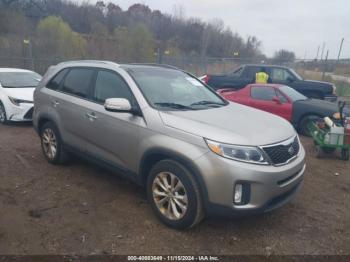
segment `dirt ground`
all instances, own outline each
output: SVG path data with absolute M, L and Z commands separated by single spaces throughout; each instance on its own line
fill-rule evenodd
M 47 163 L 42 155 L 39 140 L 31 125 L 25 124 L 15 124 L 4 126 L 0 125 L 0 254 L 77 254 L 81 255 L 94 254 L 210 254 L 266 254 L 350 254 L 350 162 L 345 162 L 336 158 L 316 159 L 312 156 L 313 145 L 310 138 L 301 138 L 308 153 L 307 160 L 307 167 L 303 189 L 292 202 L 280 209 L 269 213 L 247 218 L 209 218 L 193 229 L 185 231 L 175 231 L 164 226 L 157 221 L 147 203 L 143 190 L 130 182 L 81 160 L 76 160 L 66 166 L 54 166 Z

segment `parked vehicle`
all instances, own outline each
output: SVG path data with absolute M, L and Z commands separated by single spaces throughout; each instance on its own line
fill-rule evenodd
M 336 101 L 336 88 L 332 83 L 302 79 L 293 69 L 281 66 L 269 65 L 244 65 L 231 73 L 224 75 L 205 75 L 200 79 L 215 89 L 230 88 L 239 89 L 244 87 L 249 84 L 255 83 L 255 74 L 264 68 L 269 76 L 269 83 L 287 85 L 299 92 L 305 96 L 311 98 L 333 101 Z
M 193 226 L 202 220 L 205 214 L 245 214 L 270 211 L 287 203 L 301 187 L 305 166 L 305 152 L 294 129 L 287 121 L 262 111 L 226 101 L 196 78 L 185 72 L 168 66 L 148 65 L 119 65 L 111 62 L 97 61 L 79 61 L 62 63 L 49 69 L 34 94 L 34 126 L 40 135 L 43 152 L 49 162 L 55 164 L 64 163 L 72 152 L 118 172 L 146 187 L 149 201 L 157 217 L 165 224 L 174 228 L 181 229 Z
M 27 70 L 11 68 L 0 68 L 0 123 L 6 123 L 9 121 L 32 121 L 33 105 L 33 93 L 35 88 L 41 79 L 40 75 L 34 72 Z
M 290 122 L 301 134 L 308 135 L 309 131 L 308 126 L 308 121 L 330 116 L 339 111 L 338 110 L 337 104 L 327 101 L 315 99 L 309 99 L 295 90 L 289 87 L 284 85 L 268 84 L 264 85 L 260 84 L 250 84 L 245 87 L 236 91 L 232 89 L 221 89 L 217 90 L 218 93 L 228 100 L 259 109 L 282 117 Z M 350 112 L 348 109 L 344 109 L 344 113 L 350 116 Z

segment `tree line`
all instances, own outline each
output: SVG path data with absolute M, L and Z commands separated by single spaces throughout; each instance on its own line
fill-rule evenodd
M 225 25 L 222 20 L 216 19 L 206 22 L 196 18 L 185 18 L 182 14 L 181 10 L 172 14 L 167 14 L 157 10 L 152 10 L 145 4 L 135 4 L 124 10 L 114 3 L 106 3 L 99 1 L 94 4 L 85 3 L 81 4 L 63 0 L 0 0 L 0 56 L 21 57 L 29 55 L 39 59 L 105 59 L 126 62 L 154 62 L 163 56 L 189 56 L 200 57 L 266 59 L 261 50 L 262 44 L 254 35 L 244 38 Z

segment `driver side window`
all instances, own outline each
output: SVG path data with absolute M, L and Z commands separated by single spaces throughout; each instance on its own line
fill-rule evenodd
M 111 98 L 124 98 L 128 100 L 132 103 L 132 94 L 124 80 L 120 76 L 113 72 L 104 70 L 100 70 L 97 74 L 94 92 L 94 100 L 99 103 L 104 103 L 106 99 Z
M 272 81 L 277 82 L 284 82 L 288 80 L 289 79 L 294 79 L 294 78 L 288 71 L 288 70 L 281 68 L 273 68 L 272 71 L 271 77 Z

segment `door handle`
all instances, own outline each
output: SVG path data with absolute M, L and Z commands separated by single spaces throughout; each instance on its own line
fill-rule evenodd
M 53 107 L 57 107 L 60 103 L 56 100 L 53 100 L 52 103 Z
M 84 115 L 92 121 L 96 120 L 98 117 L 94 114 L 96 113 L 87 113 Z

